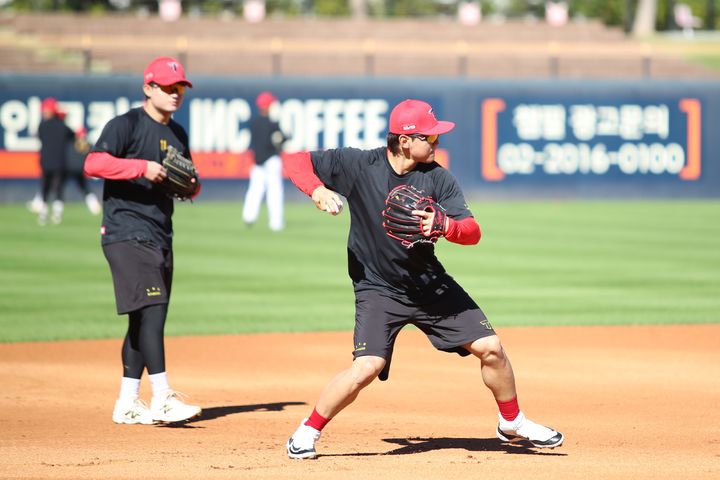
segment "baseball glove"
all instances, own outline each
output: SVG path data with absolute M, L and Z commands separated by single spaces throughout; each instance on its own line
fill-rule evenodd
M 391 190 L 386 199 L 386 207 L 382 213 L 384 218 L 383 225 L 388 236 L 401 242 L 406 248 L 410 248 L 417 243 L 434 243 L 442 236 L 447 216 L 443 207 L 428 196 L 424 196 L 422 191 L 408 185 L 401 185 Z M 427 235 L 422 229 L 422 217 L 412 214 L 413 209 L 434 213 L 431 231 Z
M 168 146 L 166 155 L 163 161 L 163 165 L 167 172 L 167 177 L 159 184 L 159 188 L 169 196 L 181 200 L 191 199 L 198 191 L 200 187 L 198 175 L 192 160 L 185 158 L 174 146 Z

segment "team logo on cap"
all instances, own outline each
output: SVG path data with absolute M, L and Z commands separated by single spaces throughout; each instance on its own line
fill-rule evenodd
M 416 126 L 415 124 L 411 124 L 409 125 L 403 125 L 403 130 L 411 130 L 416 128 Z
M 178 70 L 178 64 L 174 62 L 168 62 L 168 66 L 175 72 L 179 71 Z

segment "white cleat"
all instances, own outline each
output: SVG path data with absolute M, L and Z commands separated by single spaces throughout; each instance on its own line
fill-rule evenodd
M 321 431 L 315 429 L 315 428 L 305 425 L 307 419 L 303 419 L 300 425 L 293 435 L 288 440 L 286 444 L 287 452 L 290 459 L 313 459 L 317 457 L 317 454 L 315 448 L 315 442 L 321 437 Z
M 186 395 L 169 389 L 168 392 L 161 397 L 153 397 L 150 410 L 153 420 L 162 423 L 172 423 L 185 421 L 200 415 L 202 410 L 200 406 L 186 404 L 178 397 Z
M 553 448 L 561 446 L 564 440 L 563 434 L 552 429 L 536 423 L 526 418 L 521 411 L 517 418 L 511 422 L 506 420 L 499 414 L 499 423 L 496 432 L 497 437 L 502 441 L 511 443 L 521 441 L 528 441 L 534 446 L 540 448 Z
M 57 200 L 52 203 L 52 209 L 51 222 L 56 225 L 59 225 L 62 221 L 63 214 L 64 210 L 64 202 Z
M 36 195 L 31 201 L 27 202 L 27 204 L 26 205 L 29 211 L 36 214 L 40 213 L 40 212 L 43 207 L 43 203 L 42 198 L 38 195 Z
M 138 399 L 130 400 L 122 400 L 118 399 L 115 404 L 112 417 L 113 422 L 120 424 L 136 424 L 151 425 L 154 423 L 149 409 L 143 401 Z
M 94 193 L 89 193 L 85 198 L 85 202 L 88 209 L 93 215 L 99 215 L 102 211 L 102 207 L 97 197 Z

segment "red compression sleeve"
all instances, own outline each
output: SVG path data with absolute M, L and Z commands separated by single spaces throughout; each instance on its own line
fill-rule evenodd
M 307 195 L 312 196 L 313 191 L 318 187 L 324 185 L 322 181 L 317 176 L 314 171 L 310 154 L 309 152 L 300 152 L 286 156 L 285 167 L 289 177 L 296 187 Z
M 318 413 L 316 409 L 314 409 L 311 415 L 304 424 L 313 428 L 321 432 L 323 429 L 330 420 L 322 416 Z
M 458 221 L 451 218 L 450 217 L 447 231 L 444 236 L 448 241 L 464 245 L 473 245 L 479 242 L 481 235 L 481 231 L 479 225 L 472 216 Z
M 117 180 L 127 180 L 139 178 L 144 175 L 147 169 L 147 161 L 140 159 L 128 159 L 118 158 L 104 152 L 94 152 L 87 155 L 84 165 L 84 173 L 89 176 Z
M 498 405 L 500 413 L 504 419 L 508 421 L 512 421 L 516 419 L 520 412 L 517 396 L 514 397 L 514 398 L 508 401 L 501 401 L 495 400 Z

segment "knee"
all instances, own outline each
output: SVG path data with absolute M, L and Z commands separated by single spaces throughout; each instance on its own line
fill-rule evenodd
M 353 380 L 355 384 L 362 388 L 371 383 L 380 373 L 383 369 L 386 363 L 384 358 L 372 356 L 362 356 L 355 359 L 352 366 Z
M 485 364 L 496 364 L 505 362 L 506 358 L 505 353 L 499 338 L 496 334 L 491 336 L 482 338 L 475 341 L 468 346 L 468 350 L 477 357 Z

